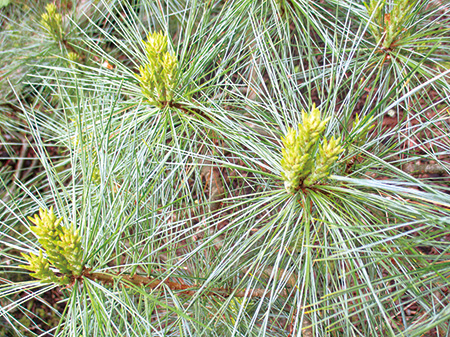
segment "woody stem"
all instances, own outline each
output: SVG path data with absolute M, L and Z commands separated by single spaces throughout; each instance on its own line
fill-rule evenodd
M 123 286 L 135 286 L 144 287 L 152 289 L 157 289 L 165 286 L 174 291 L 179 291 L 179 292 L 193 297 L 199 289 L 199 287 L 192 286 L 167 280 L 158 280 L 154 278 L 138 275 L 121 274 L 120 276 L 104 273 L 92 273 L 88 270 L 85 270 L 82 275 L 84 277 L 91 280 L 105 284 L 111 285 L 115 283 L 119 283 Z M 270 292 L 265 289 L 238 289 L 238 290 L 226 288 L 211 288 L 211 289 L 203 293 L 202 296 L 216 296 L 229 297 L 231 296 L 236 297 L 259 298 L 270 296 Z M 286 290 L 283 290 L 281 295 L 285 297 L 288 296 Z

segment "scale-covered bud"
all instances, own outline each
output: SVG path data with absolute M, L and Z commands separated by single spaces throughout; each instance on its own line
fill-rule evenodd
M 40 23 L 46 32 L 57 41 L 61 41 L 63 39 L 62 18 L 61 14 L 57 13 L 57 9 L 54 3 L 50 3 L 46 5 L 46 12 L 41 15 L 41 19 Z
M 51 207 L 49 211 L 41 209 L 39 211 L 39 216 L 29 217 L 29 220 L 36 225 L 30 228 L 36 235 L 48 258 L 44 258 L 41 250 L 39 256 L 32 254 L 28 255 L 22 254 L 30 262 L 30 266 L 22 266 L 34 272 L 30 275 L 46 282 L 55 282 L 61 284 L 68 284 L 71 276 L 80 276 L 83 269 L 83 254 L 80 235 L 73 225 L 69 228 L 62 226 L 62 218 L 57 218 L 53 211 Z M 62 276 L 58 277 L 50 270 L 50 266 L 55 267 Z
M 145 50 L 149 59 L 151 59 L 157 57 L 166 53 L 167 51 L 167 38 L 161 31 L 159 32 L 149 33 L 147 37 L 147 42 L 144 41 Z
M 176 83 L 176 78 L 178 63 L 176 57 L 169 53 L 165 53 L 163 60 L 163 76 L 165 91 L 165 101 L 171 101 L 173 97 L 173 89 Z
M 316 160 L 314 171 L 304 180 L 304 185 L 307 187 L 312 185 L 316 183 L 320 180 L 326 177 L 330 174 L 330 170 L 331 166 L 335 163 L 338 158 L 339 154 L 343 152 L 344 150 L 340 144 L 340 138 L 335 139 L 334 136 L 327 142 L 326 138 L 323 140 L 323 144 L 320 146 L 319 151 L 318 157 Z
M 332 137 L 329 142 L 325 139 L 319 148 L 318 155 L 316 155 L 317 145 L 330 117 L 322 120 L 320 110 L 313 105 L 311 112 L 308 114 L 302 110 L 302 122 L 298 127 L 298 133 L 290 127 L 286 135 L 282 140 L 283 145 L 281 162 L 282 170 L 281 175 L 284 181 L 285 188 L 288 193 L 295 193 L 300 187 L 308 187 L 316 183 L 321 179 L 329 175 L 331 166 L 337 159 L 339 155 L 343 150 L 340 144 L 340 138 L 336 139 Z
M 35 278 L 40 279 L 42 283 L 60 283 L 60 280 L 50 268 L 49 262 L 43 255 L 41 249 L 38 256 L 32 253 L 29 255 L 23 253 L 21 254 L 29 263 L 29 265 L 22 265 L 18 266 L 33 272 L 29 275 Z
M 289 127 L 286 137 L 282 138 L 282 140 L 284 147 L 282 150 L 282 156 L 281 165 L 283 169 L 281 174 L 285 182 L 284 182 L 286 190 L 290 193 L 294 193 L 300 186 L 302 177 L 305 173 L 304 168 L 307 163 L 309 158 L 309 154 L 303 154 L 301 150 L 301 142 L 300 138 L 295 130 Z
M 310 149 L 314 147 L 318 140 L 319 140 L 320 136 L 325 129 L 326 125 L 330 118 L 330 116 L 324 120 L 321 119 L 321 113 L 319 109 L 315 107 L 314 103 L 311 111 L 308 115 L 303 109 L 302 112 L 302 122 L 299 126 L 299 136 L 301 141 L 302 151 L 304 153 L 309 153 Z
M 81 238 L 79 234 L 79 231 L 74 229 L 73 223 L 70 228 L 63 227 L 62 230 L 63 232 L 60 236 L 60 242 L 59 244 L 63 251 L 63 255 L 67 262 L 68 262 L 67 267 L 72 273 L 72 274 L 77 276 L 81 275 L 82 270 L 83 266 L 82 262 L 83 254 L 81 243 Z
M 160 32 L 156 32 L 148 35 L 147 40 L 144 44 L 147 58 L 147 63 L 139 67 L 139 74 L 136 76 L 139 81 L 142 93 L 148 100 L 151 104 L 162 107 L 173 100 L 173 91 L 176 85 L 178 62 L 176 57 L 167 50 L 167 36 Z
M 34 218 L 30 217 L 27 218 L 36 226 L 30 227 L 30 230 L 35 233 L 38 238 L 38 240 L 46 251 L 51 251 L 58 248 L 56 243 L 59 241 L 59 237 L 61 233 L 61 224 L 62 218 L 57 219 L 52 207 L 49 211 L 41 209 L 39 211 L 39 216 L 36 214 Z
M 373 123 L 373 117 L 369 117 L 363 118 L 361 121 L 359 114 L 356 114 L 352 127 L 352 133 L 358 141 L 355 141 L 355 145 L 360 146 L 367 140 L 367 133 L 376 126 Z
M 71 52 L 67 53 L 67 58 L 69 62 L 68 62 L 70 67 L 74 69 L 78 69 L 78 64 L 80 61 L 80 55 L 74 52 Z

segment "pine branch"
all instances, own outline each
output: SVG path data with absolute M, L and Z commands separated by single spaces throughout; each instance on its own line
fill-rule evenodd
M 143 287 L 155 290 L 165 286 L 173 291 L 177 291 L 182 294 L 193 296 L 200 290 L 200 286 L 191 286 L 186 284 L 174 282 L 167 280 L 160 280 L 150 277 L 134 274 L 135 275 L 121 274 L 112 275 L 114 274 L 92 272 L 88 269 L 85 269 L 81 276 L 93 281 L 98 282 L 108 285 L 113 285 L 119 282 L 122 286 L 127 287 L 132 286 Z M 222 297 L 251 298 L 262 298 L 271 296 L 271 292 L 266 289 L 261 288 L 249 289 L 235 289 L 222 287 L 220 288 L 212 288 L 201 293 L 201 296 L 218 296 Z M 287 290 L 283 290 L 280 295 L 284 297 L 288 296 Z

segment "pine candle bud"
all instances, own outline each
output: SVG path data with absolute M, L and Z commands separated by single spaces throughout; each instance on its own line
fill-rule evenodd
M 316 160 L 314 172 L 307 177 L 304 182 L 304 186 L 308 187 L 314 184 L 320 180 L 326 177 L 330 174 L 330 170 L 331 166 L 335 163 L 338 158 L 339 154 L 344 151 L 340 144 L 340 138 L 335 139 L 333 135 L 328 143 L 325 138 L 319 149 L 319 154 Z
M 78 67 L 77 63 L 81 62 L 80 61 L 80 57 L 77 53 L 73 52 L 69 52 L 67 55 L 67 58 L 69 62 L 69 66 L 74 69 L 77 69 Z
M 46 7 L 46 13 L 42 14 L 40 23 L 47 32 L 53 39 L 57 41 L 61 41 L 63 36 L 62 23 L 62 15 L 56 12 L 57 9 L 54 3 L 49 3 Z
M 167 37 L 161 32 L 155 32 L 152 34 L 148 34 L 147 38 L 147 42 L 144 42 L 145 48 L 145 50 L 149 59 L 155 58 L 161 55 L 161 56 L 167 53 Z
M 289 193 L 294 193 L 299 188 L 301 181 L 302 173 L 307 162 L 308 162 L 309 154 L 303 154 L 301 148 L 302 146 L 300 138 L 295 130 L 290 127 L 285 138 L 281 138 L 284 146 L 282 150 L 283 157 L 281 161 L 281 165 L 284 171 L 281 174 L 284 180 L 284 184 L 286 189 Z
M 41 249 L 38 256 L 31 253 L 27 255 L 23 253 L 21 254 L 29 263 L 29 265 L 20 265 L 19 267 L 26 269 L 34 273 L 30 273 L 30 276 L 41 280 L 42 283 L 60 283 L 59 279 L 51 269 L 50 271 L 50 266 L 48 260 L 44 258 Z
M 147 58 L 147 63 L 139 68 L 140 75 L 136 75 L 140 83 L 142 93 L 148 100 L 151 104 L 162 107 L 173 100 L 173 92 L 176 82 L 178 63 L 177 59 L 167 49 L 167 38 L 164 34 L 156 32 L 148 35 L 147 42 L 144 42 L 145 50 Z
M 60 237 L 60 246 L 63 250 L 63 254 L 62 254 L 67 262 L 67 269 L 71 271 L 72 275 L 79 276 L 81 274 L 83 267 L 82 261 L 83 255 L 81 244 L 81 238 L 79 234 L 79 231 L 74 229 L 73 223 L 70 228 L 62 227 L 62 231 L 63 233 Z
M 167 93 L 168 97 L 166 97 L 167 102 L 172 100 L 172 89 L 175 85 L 176 76 L 177 64 L 177 60 L 174 56 L 167 52 L 164 56 L 163 64 L 164 74 L 163 78 L 164 78 L 165 83 L 164 83 L 166 88 L 170 88 Z
M 366 141 L 367 139 L 367 135 L 370 130 L 376 126 L 373 124 L 373 117 L 367 117 L 361 120 L 358 113 L 357 113 L 353 122 L 352 128 L 352 132 L 356 133 L 357 137 L 357 141 L 355 141 L 355 145 L 359 146 L 363 145 Z
M 33 218 L 29 217 L 28 219 L 36 226 L 30 228 L 31 231 L 35 233 L 38 238 L 38 241 L 42 246 L 46 252 L 52 262 L 57 264 L 57 268 L 61 270 L 62 268 L 62 272 L 69 272 L 65 268 L 65 264 L 60 265 L 59 262 L 61 253 L 60 250 L 61 250 L 58 244 L 62 228 L 61 224 L 62 218 L 58 219 L 51 208 L 49 212 L 45 210 L 39 209 L 39 216 L 37 215 Z
M 34 272 L 31 276 L 41 279 L 42 282 L 53 282 L 61 284 L 68 284 L 71 277 L 81 275 L 83 268 L 82 260 L 83 254 L 81 243 L 81 238 L 78 231 L 74 229 L 73 224 L 70 229 L 61 225 L 62 218 L 57 219 L 51 207 L 50 211 L 39 209 L 39 216 L 29 217 L 29 219 L 35 226 L 30 228 L 36 235 L 40 244 L 47 255 L 45 259 L 41 250 L 39 256 L 22 254 L 31 265 L 23 267 Z M 50 266 L 55 267 L 62 276 L 58 277 L 50 270 Z
M 283 145 L 281 165 L 283 170 L 280 174 L 284 180 L 285 189 L 289 193 L 294 193 L 301 187 L 308 187 L 314 184 L 319 180 L 329 175 L 329 171 L 332 165 L 343 150 L 339 144 L 341 139 L 331 138 L 329 142 L 325 139 L 319 150 L 318 158 L 316 158 L 315 153 L 321 135 L 325 129 L 326 125 L 330 118 L 322 120 L 320 110 L 313 105 L 311 112 L 308 114 L 302 110 L 302 122 L 298 127 L 298 132 L 291 128 L 288 129 L 288 132 L 282 140 Z
M 313 103 L 313 107 L 310 113 L 308 114 L 302 109 L 302 124 L 299 124 L 299 135 L 302 146 L 301 150 L 304 153 L 309 153 L 310 149 L 316 144 L 322 133 L 325 130 L 326 124 L 329 121 L 330 117 L 322 121 L 321 118 L 321 114 L 320 110 L 315 107 Z

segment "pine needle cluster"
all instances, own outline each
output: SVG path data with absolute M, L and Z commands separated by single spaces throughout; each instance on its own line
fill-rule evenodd
M 1 63 L 0 108 L 1 147 L 0 196 L 0 337 L 6 325 L 14 336 L 87 336 L 186 337 L 399 336 L 445 335 L 449 330 L 450 249 L 449 158 L 450 55 L 449 2 L 432 0 L 331 0 L 315 2 L 292 0 L 226 1 L 170 0 L 125 0 L 39 1 L 4 1 Z M 57 211 L 37 207 L 52 203 Z
M 372 19 L 370 26 L 371 31 L 378 44 L 385 50 L 393 48 L 396 41 L 400 37 L 405 38 L 410 34 L 406 28 L 405 30 L 405 24 L 407 20 L 409 20 L 412 15 L 412 8 L 417 2 L 417 0 L 396 0 L 393 5 L 390 11 L 386 11 L 387 3 L 372 0 L 367 4 L 365 4 L 369 15 Z

